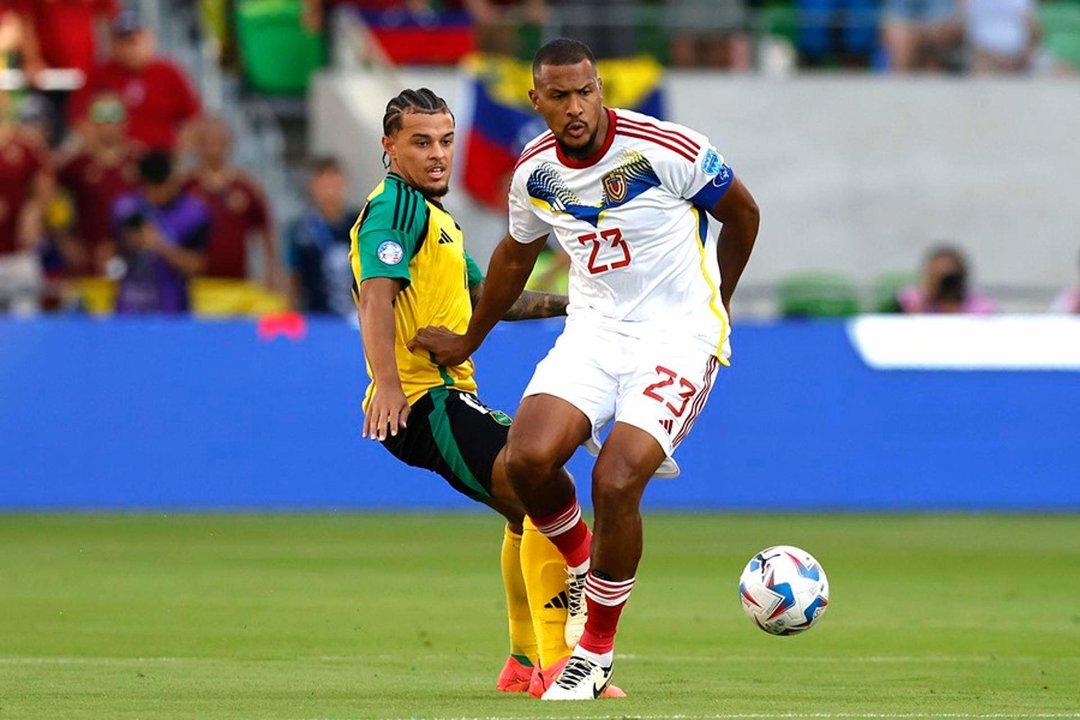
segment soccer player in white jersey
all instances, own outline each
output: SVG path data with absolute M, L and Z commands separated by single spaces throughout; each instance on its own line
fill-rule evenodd
M 412 344 L 434 353 L 440 364 L 455 364 L 472 354 L 521 292 L 548 234 L 553 233 L 572 260 L 566 329 L 533 374 L 510 431 L 505 458 L 507 473 L 535 526 L 558 546 L 572 572 L 571 593 L 584 592 L 588 616 L 579 638 L 568 622 L 568 644 L 577 646 L 558 677 L 542 696 L 548 700 L 596 698 L 611 681 L 613 649 L 618 620 L 632 589 L 642 550 L 641 497 L 650 478 L 678 475 L 673 454 L 702 410 L 721 364 L 727 364 L 730 300 L 753 248 L 760 219 L 755 201 L 707 138 L 683 126 L 603 105 L 602 86 L 591 50 L 580 42 L 559 38 L 541 48 L 534 59 L 531 101 L 550 129 L 525 147 L 511 181 L 509 232 L 493 254 L 484 291 L 464 336 L 438 328 L 421 329 Z M 573 483 L 558 472 L 581 443 L 599 454 L 591 477 L 595 522 L 592 535 L 582 520 Z M 714 250 L 723 281 L 710 275 L 706 248 L 710 248 L 707 214 L 723 223 Z M 600 448 L 597 433 L 613 420 L 613 427 Z

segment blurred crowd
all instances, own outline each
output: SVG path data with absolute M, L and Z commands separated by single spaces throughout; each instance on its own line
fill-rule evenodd
M 192 286 L 198 287 L 210 305 L 229 297 L 224 310 L 295 310 L 352 314 L 333 300 L 351 276 L 348 263 L 349 230 L 358 210 L 348 204 L 343 171 L 337 162 L 327 157 L 312 164 L 309 208 L 278 237 L 269 203 L 258 180 L 232 165 L 232 131 L 224 120 L 204 113 L 193 82 L 177 64 L 156 52 L 154 34 L 134 11 L 122 9 L 115 0 L 56 0 L 12 3 L 0 1 L 0 55 L 8 69 L 21 68 L 28 82 L 21 91 L 0 90 L 0 309 L 23 313 L 74 309 L 105 313 L 186 312 L 192 309 Z M 51 84 L 56 68 L 80 74 L 76 89 L 57 88 Z
M 567 35 L 585 40 L 601 57 L 616 57 L 651 51 L 671 66 L 724 68 L 745 71 L 770 65 L 779 41 L 788 45 L 798 67 L 870 68 L 882 71 L 907 72 L 930 71 L 986 73 L 1076 73 L 1077 56 L 1059 57 L 1045 47 L 1039 0 L 304 0 L 304 19 L 310 28 L 322 28 L 333 13 L 359 11 L 372 26 L 398 26 L 411 20 L 434 28 L 453 15 L 466 15 L 473 28 L 477 49 L 528 56 L 541 36 Z M 1074 0 L 1044 0 L 1045 4 L 1069 5 Z
M 271 206 L 258 180 L 232 164 L 232 130 L 225 120 L 205 114 L 193 82 L 175 62 L 157 52 L 155 35 L 138 13 L 114 0 L 0 0 L 0 165 L 0 310 L 24 313 L 64 310 L 126 313 L 191 311 L 199 298 L 244 297 L 234 310 L 255 312 L 290 309 L 352 316 L 349 231 L 360 209 L 351 202 L 343 166 L 333 157 L 316 158 L 308 167 L 307 208 L 278 232 Z M 977 72 L 1024 72 L 1055 67 L 1039 50 L 1040 29 L 1033 0 L 883 0 L 793 0 L 799 22 L 792 33 L 805 66 L 836 62 L 845 67 L 878 63 L 898 71 L 968 69 Z M 561 30 L 587 40 L 608 57 L 639 51 L 633 34 L 642 28 L 626 19 L 647 5 L 659 9 L 667 59 L 674 65 L 749 69 L 754 61 L 756 12 L 769 9 L 755 0 L 408 0 L 302 0 L 299 19 L 312 31 L 327 30 L 335 13 L 360 11 L 377 21 L 389 12 L 424 18 L 426 14 L 455 12 L 468 17 L 478 45 L 494 52 L 522 52 L 519 29 L 571 20 L 578 25 Z M 973 289 L 964 255 L 953 247 L 941 247 L 926 260 L 922 280 L 898 289 L 880 309 L 908 312 L 993 312 L 995 303 Z M 566 288 L 567 258 L 552 247 L 543 257 L 532 285 L 557 291 Z M 1080 312 L 1080 290 L 1072 289 L 1054 305 L 1058 311 Z M 6 78 L 19 71 L 26 81 L 10 84 Z

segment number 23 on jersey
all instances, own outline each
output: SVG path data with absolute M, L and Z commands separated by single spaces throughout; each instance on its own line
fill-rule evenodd
M 633 260 L 630 246 L 623 237 L 621 229 L 617 228 L 612 228 L 595 233 L 588 233 L 578 237 L 578 242 L 589 251 L 587 266 L 590 274 L 595 275 L 629 266 Z

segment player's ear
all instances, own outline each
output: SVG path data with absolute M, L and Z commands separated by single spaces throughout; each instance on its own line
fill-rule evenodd
M 535 110 L 539 111 L 539 95 L 535 88 L 529 88 L 528 95 L 530 100 Z
M 599 96 L 602 102 L 603 98 L 603 79 L 598 76 L 597 79 L 597 87 Z
M 395 148 L 393 137 L 389 136 L 384 136 L 381 141 L 384 152 L 384 156 L 390 161 L 396 161 L 396 146 Z

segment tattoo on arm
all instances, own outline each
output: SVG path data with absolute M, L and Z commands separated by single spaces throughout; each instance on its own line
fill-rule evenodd
M 542 292 L 524 291 L 503 317 L 503 321 L 513 321 L 553 317 L 567 315 L 568 296 Z M 484 282 L 470 287 L 470 296 L 472 307 L 476 307 L 482 294 Z
M 502 318 L 507 321 L 511 321 L 552 317 L 566 315 L 568 302 L 568 298 L 563 295 L 542 292 L 524 291 Z

